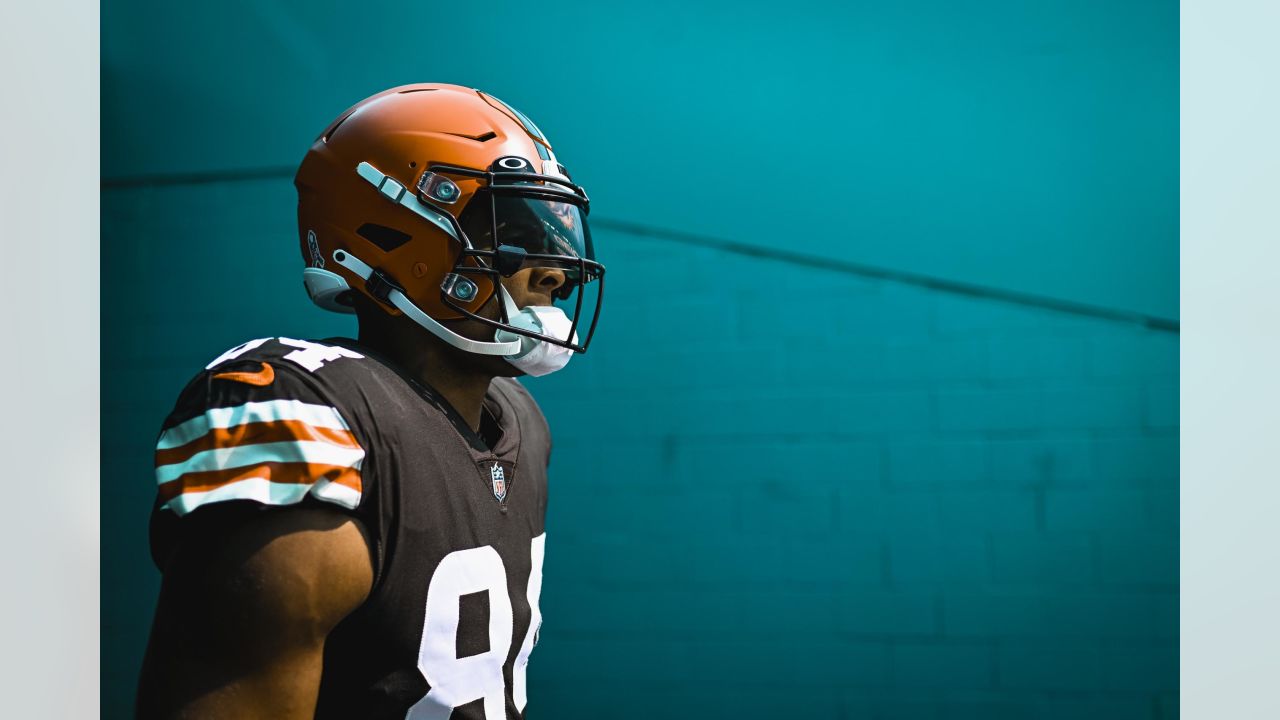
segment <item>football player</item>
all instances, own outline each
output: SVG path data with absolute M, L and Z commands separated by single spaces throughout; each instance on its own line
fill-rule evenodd
M 320 307 L 358 316 L 359 339 L 302 340 L 285 337 L 253 339 L 214 358 L 183 390 L 158 439 L 155 456 L 158 493 L 151 524 L 152 555 L 164 579 L 139 687 L 138 715 L 148 718 L 520 718 L 526 706 L 526 666 L 538 633 L 550 436 L 543 414 L 515 376 L 548 374 L 588 347 L 601 304 L 604 268 L 596 262 L 587 223 L 588 201 L 530 119 L 491 95 L 456 85 L 422 84 L 389 89 L 348 109 L 315 140 L 295 176 L 304 286 Z

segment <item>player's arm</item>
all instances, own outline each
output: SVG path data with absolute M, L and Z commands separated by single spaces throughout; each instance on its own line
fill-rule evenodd
M 139 688 L 138 713 L 139 718 L 270 718 L 284 720 L 313 717 L 321 675 L 324 643 L 329 632 L 368 596 L 374 575 L 364 531 L 350 515 L 319 506 L 245 512 L 243 508 L 226 508 L 223 519 L 206 509 L 206 520 L 218 525 L 217 531 L 192 533 L 169 557 Z

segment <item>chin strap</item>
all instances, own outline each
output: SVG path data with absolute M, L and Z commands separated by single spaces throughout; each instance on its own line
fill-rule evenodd
M 425 313 L 397 288 L 391 287 L 387 293 L 387 298 L 390 303 L 416 323 L 442 340 L 459 349 L 475 354 L 508 357 L 521 354 L 523 345 L 519 339 L 503 342 L 486 342 L 473 340 L 453 332 Z M 333 253 L 334 261 L 367 282 L 373 277 L 373 269 L 348 251 L 338 250 Z M 520 312 L 515 309 L 514 303 L 504 289 L 498 284 L 499 291 L 506 306 L 509 315 Z

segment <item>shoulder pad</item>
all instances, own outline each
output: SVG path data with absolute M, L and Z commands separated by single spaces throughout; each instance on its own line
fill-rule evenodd
M 270 505 L 296 504 L 309 496 L 353 510 L 360 504 L 365 450 L 325 384 L 309 378 L 311 373 L 340 358 L 365 357 L 344 347 L 287 338 L 264 338 L 247 342 L 219 356 L 184 390 L 158 438 L 155 455 L 155 472 L 160 506 L 184 515 L 203 505 L 232 500 L 251 500 Z
M 341 346 L 306 340 L 300 340 L 284 337 L 254 339 L 230 349 L 204 367 L 209 370 L 234 360 L 260 360 L 269 362 L 279 359 L 288 361 L 310 372 L 315 372 L 327 363 L 341 358 L 364 359 L 365 355 Z

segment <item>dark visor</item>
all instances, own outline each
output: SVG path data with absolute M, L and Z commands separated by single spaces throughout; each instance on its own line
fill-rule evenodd
M 529 267 L 551 267 L 565 270 L 568 281 L 562 290 L 566 292 L 580 282 L 579 259 L 595 261 L 594 250 L 586 217 L 576 204 L 555 200 L 496 193 L 483 188 L 472 199 L 460 217 L 460 226 L 476 250 L 490 250 L 503 247 L 522 249 L 525 254 L 516 264 L 500 268 L 505 275 Z M 588 270 L 587 282 L 595 278 Z

